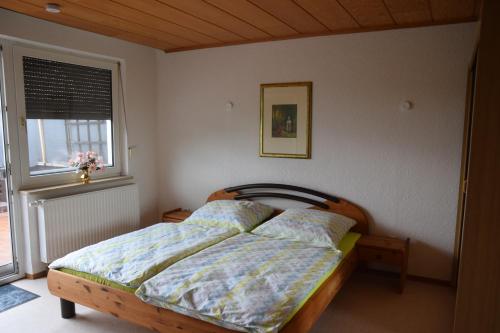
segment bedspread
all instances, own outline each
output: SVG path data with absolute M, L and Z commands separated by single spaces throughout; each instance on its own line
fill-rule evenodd
M 160 223 L 149 227 L 109 239 L 73 252 L 53 262 L 49 267 L 54 270 L 64 268 L 93 275 L 130 288 L 136 288 L 144 281 L 174 263 L 188 256 L 238 233 L 237 229 L 211 228 L 179 223 Z
M 300 308 L 337 266 L 342 256 L 342 251 L 309 245 L 305 243 L 287 240 L 280 240 L 244 233 L 228 239 L 208 248 L 173 265 L 143 283 L 136 292 L 137 296 L 148 303 L 203 320 L 234 330 L 250 332 L 277 332 Z M 359 235 L 348 233 L 352 247 Z

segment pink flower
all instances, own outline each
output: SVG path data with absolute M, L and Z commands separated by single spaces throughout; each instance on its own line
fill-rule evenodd
M 86 170 L 90 173 L 98 171 L 104 170 L 104 162 L 101 157 L 96 152 L 92 151 L 87 151 L 86 153 L 78 152 L 75 159 L 70 159 L 67 163 L 71 166 L 77 168 L 76 173 L 83 171 L 81 170 Z

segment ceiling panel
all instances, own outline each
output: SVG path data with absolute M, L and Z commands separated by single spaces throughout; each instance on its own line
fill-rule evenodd
M 432 17 L 430 8 L 428 0 L 385 0 L 386 5 L 393 17 L 397 24 L 414 24 L 420 22 L 432 22 Z
M 360 26 L 354 19 L 337 1 L 327 0 L 296 0 L 295 2 L 315 17 L 331 31 L 333 31 L 353 29 Z
M 217 25 L 238 35 L 247 39 L 261 39 L 270 37 L 270 35 L 228 13 L 221 10 L 201 0 L 157 0 L 160 2 L 206 21 Z
M 252 3 L 275 17 L 280 19 L 299 33 L 316 33 L 327 32 L 328 28 L 301 7 L 294 2 L 289 0 L 275 0 L 271 1 L 267 0 L 248 0 Z
M 171 22 L 165 19 L 150 15 L 138 10 L 107 0 L 64 0 L 68 3 L 72 3 L 83 8 L 89 9 L 96 13 L 101 13 L 108 16 L 119 18 L 146 28 L 154 29 L 159 32 L 163 32 L 174 35 L 193 42 L 203 44 L 209 44 L 217 42 L 218 40 L 207 35 Z
M 143 0 L 139 1 L 135 0 L 112 0 L 112 1 L 138 10 L 156 17 L 196 31 L 212 37 L 215 39 L 226 42 L 232 42 L 245 40 L 246 39 L 235 33 L 199 18 L 172 7 L 156 0 Z
M 395 21 L 392 17 L 383 0 L 337 0 L 354 18 L 361 27 L 374 27 L 395 25 Z
M 268 13 L 246 0 L 205 0 L 205 1 L 230 14 L 242 20 L 275 37 L 282 36 L 290 36 L 298 33 L 296 30 L 279 19 Z
M 478 19 L 482 0 L 0 0 L 0 7 L 45 20 L 149 46 L 170 52 L 245 43 L 361 31 L 388 29 L 472 21 Z M 57 14 L 48 13 L 45 8 L 48 2 L 60 5 L 61 13 Z
M 441 21 L 445 21 L 458 20 L 465 17 L 473 17 L 475 14 L 475 0 L 430 0 L 431 8 L 434 20 Z

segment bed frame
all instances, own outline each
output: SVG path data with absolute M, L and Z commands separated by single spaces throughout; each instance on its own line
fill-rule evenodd
M 50 270 L 48 274 L 48 288 L 53 295 L 60 297 L 62 317 L 66 319 L 75 317 L 75 303 L 77 303 L 151 329 L 156 332 L 167 333 L 177 332 L 190 333 L 226 333 L 234 331 L 203 321 L 148 304 L 143 302 L 133 294 L 55 270 Z M 312 204 L 311 209 L 317 209 L 341 214 L 355 219 L 358 223 L 352 230 L 367 235 L 369 225 L 367 217 L 360 207 L 343 199 L 320 192 L 302 187 L 280 184 L 259 183 L 237 186 L 224 189 L 213 193 L 209 196 L 207 201 L 220 200 L 237 200 L 259 198 L 277 198 L 288 199 Z M 353 250 L 345 257 L 332 275 L 328 278 L 299 311 L 280 331 L 284 333 L 303 333 L 308 332 L 357 266 L 358 260 L 357 251 Z M 309 196 L 300 196 L 283 192 L 287 191 L 303 193 Z M 256 189 L 266 189 L 261 192 L 251 191 Z M 280 214 L 281 210 L 276 209 L 274 215 Z M 319 201 L 310 197 L 317 197 L 325 200 Z M 278 192 L 267 191 L 278 189 Z

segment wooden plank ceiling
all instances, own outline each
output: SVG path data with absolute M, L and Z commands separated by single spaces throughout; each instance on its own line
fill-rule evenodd
M 482 0 L 49 0 L 0 0 L 0 7 L 31 16 L 69 26 L 149 46 L 170 52 L 245 43 L 335 34 L 472 21 L 478 19 Z M 62 11 L 56 15 L 45 10 L 47 3 L 57 3 Z

